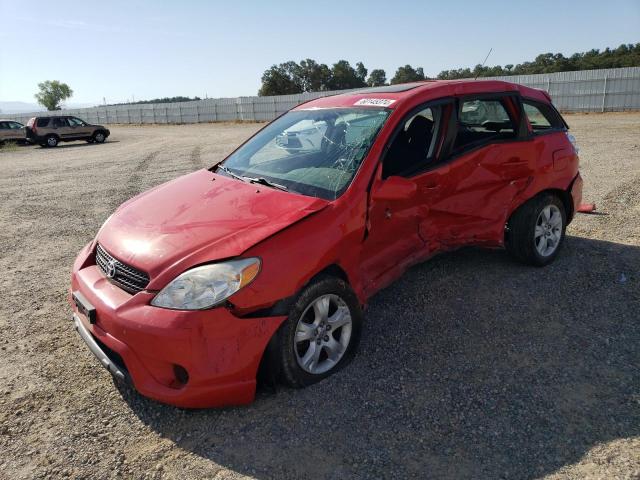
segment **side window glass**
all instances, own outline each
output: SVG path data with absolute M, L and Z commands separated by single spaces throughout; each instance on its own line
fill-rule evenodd
M 557 115 L 551 107 L 540 103 L 523 100 L 523 105 L 524 111 L 528 119 L 534 134 L 555 129 L 563 127 L 558 120 Z
M 71 118 L 68 119 L 68 120 L 71 126 L 82 126 L 86 124 L 81 120 L 77 118 L 73 117 Z
M 49 123 L 50 119 L 45 117 L 46 118 L 41 118 L 37 119 L 37 127 L 46 127 Z
M 8 128 L 7 123 L 5 122 L 0 122 L 0 129 L 2 129 L 3 130 Z
M 409 176 L 421 170 L 434 161 L 440 123 L 442 107 L 427 107 L 407 119 L 390 146 L 384 160 L 382 176 L 386 178 L 393 175 Z
M 456 138 L 453 149 L 455 153 L 496 140 L 515 138 L 517 129 L 513 121 L 509 116 L 503 100 L 497 99 L 477 99 L 463 101 L 459 113 Z
M 64 127 L 68 126 L 68 123 L 66 118 L 54 118 L 53 121 L 53 127 Z
M 19 129 L 23 127 L 24 126 L 16 122 L 10 122 L 10 123 L 9 127 L 15 129 Z

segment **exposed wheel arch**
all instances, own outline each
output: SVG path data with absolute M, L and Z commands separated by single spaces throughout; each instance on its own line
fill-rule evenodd
M 248 314 L 246 318 L 266 316 L 287 315 L 292 305 L 300 293 L 309 285 L 313 282 L 323 277 L 332 277 L 340 279 L 344 281 L 353 288 L 349 281 L 346 271 L 336 263 L 327 266 L 314 275 L 291 296 L 277 301 L 272 307 Z M 280 368 L 277 360 L 276 349 L 278 336 L 282 326 L 274 332 L 261 356 L 256 376 L 257 382 L 274 389 L 280 375 Z
M 543 266 L 553 261 L 562 243 L 568 223 L 567 202 L 572 205 L 572 198 L 570 194 L 558 189 L 547 189 L 530 198 L 516 209 L 512 213 L 505 226 L 504 245 L 507 251 L 517 260 L 523 263 L 538 266 Z M 532 246 L 534 234 L 536 239 L 540 236 L 547 237 L 551 240 L 556 229 L 551 230 L 550 225 L 555 223 L 547 218 L 546 232 L 536 233 L 545 225 L 539 224 L 541 207 L 545 206 L 554 208 L 561 217 L 558 227 L 561 231 L 560 236 L 552 242 L 556 244 L 555 251 L 548 254 L 541 252 L 536 253 Z M 538 217 L 538 224 L 531 223 L 532 215 Z M 546 238 L 541 238 L 547 246 Z M 568 195 L 566 199 L 563 194 Z
M 338 279 L 344 281 L 351 290 L 353 287 L 350 283 L 347 274 L 343 268 L 337 264 L 330 264 L 314 275 L 291 296 L 280 300 L 270 308 L 254 312 L 245 318 L 265 316 L 272 316 L 289 315 L 290 310 L 297 300 L 300 294 L 309 286 L 324 279 L 331 278 Z M 280 380 L 281 370 L 280 364 L 278 360 L 278 344 L 284 322 L 274 333 L 262 353 L 257 372 L 256 377 L 257 382 L 270 388 L 275 389 Z
M 511 219 L 515 213 L 533 198 L 547 194 L 552 194 L 557 196 L 562 202 L 564 206 L 567 218 L 567 226 L 573 218 L 575 212 L 574 211 L 573 199 L 570 193 L 573 182 L 569 185 L 568 190 L 556 189 L 550 189 L 542 190 L 532 197 L 525 200 L 512 211 L 506 224 L 508 226 Z

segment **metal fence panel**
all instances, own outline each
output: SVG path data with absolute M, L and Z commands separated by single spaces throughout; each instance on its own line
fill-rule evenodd
M 117 105 L 68 110 L 63 110 L 59 113 L 78 116 L 91 123 L 104 124 L 122 123 L 127 124 L 173 124 L 227 121 L 270 121 L 301 103 L 320 97 L 349 92 L 354 90 L 311 92 L 299 94 L 263 97 L 220 98 L 178 103 Z M 564 112 L 594 112 L 640 110 L 640 67 L 591 70 L 530 75 L 523 75 L 483 78 L 482 80 L 502 80 L 548 91 L 557 107 Z M 33 116 L 43 116 L 55 112 L 34 112 L 21 114 L 6 114 L 1 117 L 25 123 Z

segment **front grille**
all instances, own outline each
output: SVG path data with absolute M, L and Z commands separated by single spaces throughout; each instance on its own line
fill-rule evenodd
M 96 248 L 96 264 L 102 272 L 110 281 L 129 293 L 136 293 L 145 289 L 149 282 L 149 278 L 146 273 L 127 265 L 113 257 L 102 247 L 98 244 Z

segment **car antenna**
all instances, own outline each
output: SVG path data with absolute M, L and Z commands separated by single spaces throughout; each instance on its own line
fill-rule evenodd
M 481 65 L 480 68 L 484 67 L 485 64 L 488 58 L 492 51 L 492 47 L 491 47 L 487 55 Z M 474 79 L 474 81 L 477 80 L 478 77 L 480 73 L 480 70 L 478 70 L 478 72 Z

